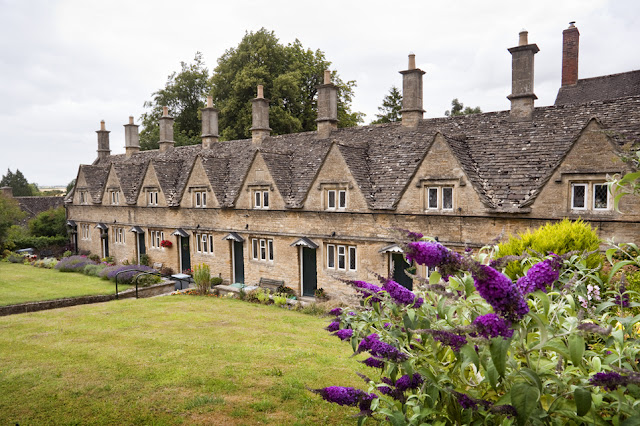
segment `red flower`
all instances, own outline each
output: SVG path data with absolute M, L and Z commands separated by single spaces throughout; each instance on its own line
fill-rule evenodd
M 171 241 L 167 240 L 163 240 L 160 242 L 160 246 L 164 248 L 171 248 L 173 244 L 172 243 Z

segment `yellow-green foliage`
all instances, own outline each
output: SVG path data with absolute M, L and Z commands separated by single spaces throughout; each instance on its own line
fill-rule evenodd
M 210 287 L 210 283 L 211 279 L 210 270 L 209 266 L 203 263 L 204 264 L 196 265 L 194 267 L 194 271 L 193 278 L 196 284 L 199 294 L 207 294 Z
M 555 223 L 549 223 L 533 231 L 529 230 L 516 236 L 511 236 L 507 242 L 499 245 L 499 256 L 530 254 L 534 256 L 536 252 L 545 255 L 552 253 L 560 255 L 572 251 L 595 251 L 599 249 L 600 240 L 592 227 L 581 220 L 575 221 L 565 220 Z M 512 278 L 523 275 L 523 267 L 520 261 L 513 261 L 507 266 L 505 273 Z M 596 268 L 602 261 L 599 253 L 593 253 L 587 259 L 587 267 Z

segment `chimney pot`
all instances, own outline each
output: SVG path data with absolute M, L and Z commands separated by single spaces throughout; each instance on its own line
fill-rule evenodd
M 129 124 L 134 124 L 134 118 L 133 116 L 129 116 Z
M 269 100 L 264 98 L 263 89 L 263 85 L 257 85 L 257 97 L 252 100 L 252 126 L 250 129 L 252 133 L 252 143 L 259 146 L 264 138 L 270 135 L 271 128 L 269 126 Z
M 257 98 L 264 98 L 263 89 L 263 85 L 258 85 L 257 88 Z
M 164 117 L 168 117 L 169 116 L 168 112 L 168 108 L 167 106 L 163 106 L 163 112 L 162 116 Z
M 331 74 L 330 70 L 325 70 L 324 73 L 324 84 L 330 84 L 331 82 Z
M 101 131 L 105 131 L 106 130 L 105 121 L 103 120 L 101 120 L 100 125 L 100 129 Z
M 207 105 L 206 103 L 207 108 L 209 108 L 213 107 L 213 105 L 212 96 L 207 96 Z
M 333 130 L 337 129 L 337 86 L 331 82 L 331 75 L 330 70 L 324 70 L 324 84 L 317 86 L 318 94 L 318 99 L 317 103 L 318 107 L 317 129 L 319 138 L 324 139 L 328 138 Z
M 519 46 L 524 46 L 528 44 L 528 32 L 529 31 L 523 30 L 519 33 Z
M 423 76 L 425 72 L 417 68 L 415 64 L 415 54 L 411 53 L 409 56 L 409 69 L 404 71 L 399 71 L 403 76 L 403 96 L 401 113 L 402 115 L 402 126 L 409 127 L 416 127 L 422 118 L 425 111 L 423 108 Z

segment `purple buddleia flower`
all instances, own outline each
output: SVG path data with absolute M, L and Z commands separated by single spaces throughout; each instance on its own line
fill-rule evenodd
M 475 287 L 478 292 L 493 308 L 496 313 L 509 321 L 516 322 L 522 319 L 529 310 L 527 303 L 522 296 L 514 284 L 507 276 L 492 268 L 484 265 L 479 265 L 472 271 Z
M 561 264 L 559 259 L 560 258 L 554 255 L 554 257 L 544 260 L 532 266 L 527 272 L 525 276 L 517 280 L 517 289 L 524 295 L 539 290 L 546 292 L 548 286 L 552 286 L 554 282 L 558 279 Z
M 359 406 L 362 411 L 369 410 L 371 401 L 378 397 L 374 394 L 369 394 L 361 390 L 350 387 L 336 386 L 331 386 L 320 389 L 309 389 L 313 392 L 321 395 L 324 400 L 344 406 Z
M 629 306 L 629 296 L 626 292 L 626 286 L 624 281 L 622 281 L 620 285 L 618 290 L 618 294 L 615 295 L 615 303 L 616 305 L 621 307 L 622 308 L 628 308 Z
M 333 321 L 325 328 L 330 332 L 334 332 L 339 330 L 340 328 L 340 322 L 338 321 Z
M 397 380 L 395 385 L 398 390 L 402 392 L 412 389 L 416 389 L 421 386 L 423 382 L 423 378 L 418 372 L 412 375 L 414 376 L 404 375 Z
M 597 386 L 603 387 L 605 390 L 610 391 L 616 390 L 620 386 L 624 386 L 629 383 L 628 378 L 623 376 L 618 373 L 614 372 L 600 372 L 592 376 L 589 380 L 592 385 Z
M 353 330 L 351 329 L 343 329 L 339 330 L 335 333 L 334 334 L 342 340 L 348 340 L 352 337 L 353 333 Z
M 464 409 L 468 409 L 477 410 L 481 405 L 485 409 L 489 409 L 492 405 L 492 403 L 486 400 L 473 398 L 465 394 L 453 391 L 453 393 L 461 407 Z
M 512 337 L 514 331 L 510 328 L 510 324 L 508 321 L 493 313 L 489 313 L 475 318 L 472 324 L 476 327 L 478 334 L 483 337 L 488 339 L 500 336 L 506 339 Z
M 454 352 L 459 352 L 462 347 L 467 343 L 466 337 L 461 335 L 441 330 L 424 330 L 431 334 L 434 340 L 438 341 L 445 345 L 449 346 Z
M 383 291 L 383 289 L 376 285 L 368 283 L 364 281 L 348 281 L 357 291 L 363 295 L 363 299 L 373 295 L 369 300 L 369 303 L 371 304 L 382 301 L 379 298 L 374 296 L 379 293 Z
M 447 259 L 449 250 L 438 242 L 420 241 L 408 243 L 406 255 L 407 261 L 410 263 L 414 261 L 421 265 L 425 265 L 430 268 L 441 266 Z
M 382 358 L 393 361 L 403 361 L 409 358 L 407 355 L 399 351 L 397 348 L 379 340 L 378 335 L 374 333 L 364 338 L 360 343 L 357 351 L 358 353 L 367 351 L 372 355 L 379 358 Z
M 373 357 L 370 357 L 361 362 L 367 366 L 374 368 L 378 368 L 380 369 L 384 368 L 384 361 Z
M 425 236 L 422 233 L 409 231 L 407 233 L 407 237 L 408 239 L 416 241 L 421 239 Z
M 423 298 L 417 298 L 414 293 L 409 290 L 396 282 L 392 280 L 388 279 L 383 283 L 382 289 L 386 290 L 389 294 L 392 299 L 398 304 L 404 305 L 411 306 L 418 308 L 423 304 Z
M 337 308 L 331 309 L 329 312 L 330 315 L 336 316 L 336 317 L 341 315 L 343 310 L 342 308 L 338 307 Z

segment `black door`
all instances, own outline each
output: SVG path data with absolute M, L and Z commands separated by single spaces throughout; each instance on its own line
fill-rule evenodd
M 302 274 L 303 292 L 303 296 L 314 296 L 317 285 L 316 256 L 316 250 L 311 248 L 303 247 L 302 250 Z
M 73 249 L 75 254 L 78 254 L 78 242 L 77 231 L 73 233 L 72 234 L 72 241 Z
M 140 262 L 140 257 L 144 254 L 146 254 L 145 239 L 145 234 L 143 233 L 139 233 L 137 234 L 138 246 L 138 262 Z
M 410 266 L 405 260 L 403 255 L 400 253 L 392 253 L 393 271 L 393 280 L 410 290 L 412 290 L 412 279 L 407 276 L 404 270 L 410 267 Z
M 181 259 L 181 267 L 183 271 L 189 269 L 191 269 L 190 256 L 189 237 L 180 237 Z
M 105 258 L 109 257 L 109 242 L 108 231 L 104 231 L 104 233 L 102 235 L 103 254 L 103 258 Z
M 243 252 L 243 242 L 233 241 L 233 262 L 234 282 L 244 284 L 244 275 Z

